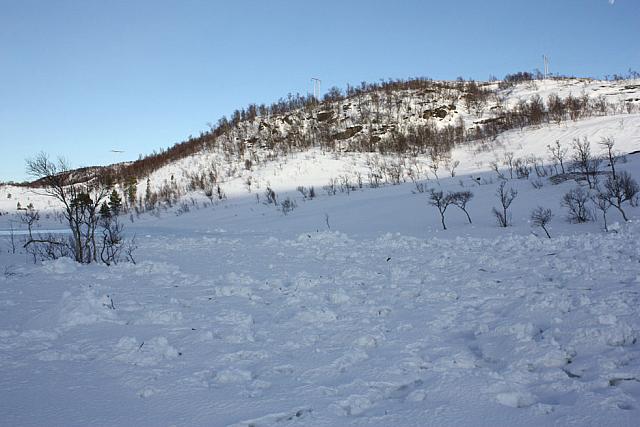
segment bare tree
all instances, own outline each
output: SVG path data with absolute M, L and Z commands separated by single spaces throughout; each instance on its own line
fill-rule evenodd
M 564 164 L 564 160 L 566 157 L 568 152 L 568 148 L 560 146 L 560 140 L 556 140 L 554 145 L 547 145 L 547 148 L 551 155 L 552 160 L 556 162 L 560 165 L 561 169 L 561 173 L 564 174 L 565 172 Z M 557 173 L 557 168 L 556 171 Z
M 119 221 L 117 216 L 108 216 L 103 216 L 100 221 L 102 228 L 102 242 L 100 254 L 101 259 L 106 265 L 117 264 L 120 260 L 120 256 L 125 244 L 123 233 L 124 227 Z
M 14 255 L 16 251 L 15 238 L 15 234 L 14 230 L 13 221 L 11 220 L 9 221 L 10 227 L 10 240 L 12 252 Z
M 513 152 L 505 152 L 504 154 L 503 165 L 509 167 L 510 179 L 513 179 L 513 175 L 515 164 L 514 165 L 515 156 Z
M 617 176 L 613 175 L 608 177 L 604 184 L 605 190 L 604 195 L 612 206 L 616 207 L 623 217 L 624 221 L 629 221 L 622 207 L 623 203 L 628 201 L 632 203 L 640 191 L 640 187 L 627 171 L 622 171 Z
M 508 211 L 511 204 L 516 197 L 518 193 L 515 189 L 511 188 L 507 190 L 505 189 L 506 181 L 501 181 L 496 192 L 501 204 L 501 211 L 494 207 L 492 211 L 498 222 L 499 226 L 504 227 L 508 227 L 511 223 L 511 215 Z
M 590 189 L 595 188 L 597 181 L 597 176 L 601 162 L 601 160 L 593 155 L 591 151 L 591 145 L 586 137 L 581 140 L 578 138 L 573 139 L 573 147 L 574 151 L 573 155 L 574 167 L 578 169 L 585 177 Z
M 448 229 L 447 228 L 445 222 L 445 212 L 447 208 L 453 201 L 451 194 L 444 194 L 443 191 L 431 189 L 429 197 L 429 204 L 436 207 L 440 214 L 441 218 L 441 222 L 444 230 Z
M 25 210 L 19 213 L 19 218 L 21 222 L 27 226 L 27 238 L 24 246 L 28 253 L 30 253 L 33 257 L 33 261 L 35 264 L 37 260 L 38 250 L 31 244 L 34 240 L 33 231 L 34 228 L 40 219 L 39 212 L 32 207 L 34 206 L 30 204 Z
M 449 171 L 452 178 L 456 176 L 456 168 L 460 165 L 460 161 L 458 160 L 454 160 L 456 161 L 449 161 L 446 163 L 446 167 Z
M 589 222 L 591 218 L 591 213 L 587 206 L 587 202 L 589 199 L 589 193 L 581 187 L 576 187 L 565 194 L 562 203 L 569 210 L 567 218 L 570 222 L 579 223 Z
M 591 197 L 591 198 L 597 209 L 601 211 L 603 216 L 604 226 L 604 230 L 608 233 L 607 215 L 606 217 L 607 212 L 612 205 L 609 199 L 605 193 L 599 192 Z
M 489 165 L 493 171 L 497 173 L 499 179 L 504 180 L 508 179 L 504 176 L 504 175 L 500 170 L 499 165 L 497 160 L 493 160 L 495 161 L 491 161 Z
M 465 190 L 467 191 L 463 191 L 455 192 L 450 195 L 451 199 L 451 203 L 461 209 L 466 215 L 470 224 L 472 224 L 472 221 L 468 212 L 466 208 L 467 203 L 472 199 L 474 195 L 471 191 Z
M 26 165 L 27 174 L 39 180 L 37 182 L 41 187 L 34 192 L 56 199 L 62 204 L 62 215 L 71 232 L 69 247 L 76 261 L 82 263 L 89 263 L 97 261 L 97 246 L 95 238 L 95 234 L 99 219 L 98 208 L 107 197 L 109 193 L 109 187 L 98 177 L 93 177 L 84 183 L 76 183 L 65 159 L 59 158 L 57 162 L 51 161 L 46 153 L 40 153 L 35 158 L 27 160 Z M 62 244 L 60 241 L 55 244 Z
M 544 230 L 548 238 L 552 238 L 551 237 L 546 227 L 551 220 L 553 216 L 551 209 L 545 208 L 539 206 L 531 212 L 531 221 L 533 225 L 540 227 Z
M 277 206 L 278 205 L 276 193 L 268 186 L 267 187 L 265 191 L 266 204 L 273 204 Z
M 613 148 L 615 143 L 614 139 L 610 137 L 602 138 L 600 143 L 606 151 L 606 154 L 609 161 L 609 165 L 611 169 L 614 180 L 616 177 L 615 163 L 617 162 L 618 156 L 614 152 Z

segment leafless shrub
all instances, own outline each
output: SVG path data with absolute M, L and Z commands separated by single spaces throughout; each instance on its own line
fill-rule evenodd
M 332 178 L 329 181 L 329 183 L 323 187 L 327 193 L 327 195 L 335 195 L 337 191 L 336 179 Z
M 134 235 L 124 243 L 124 251 L 126 255 L 128 261 L 134 264 L 136 264 L 133 254 L 138 248 L 137 242 L 136 240 L 136 236 Z
M 533 225 L 540 227 L 544 230 L 548 238 L 552 238 L 551 237 L 548 231 L 547 226 L 551 220 L 553 216 L 551 209 L 545 208 L 539 206 L 531 212 L 530 218 Z
M 568 148 L 562 147 L 559 140 L 556 140 L 554 145 L 547 145 L 547 149 L 550 153 L 551 159 L 561 166 L 561 173 L 565 174 L 564 161 L 566 158 L 568 152 Z M 557 174 L 557 167 L 556 172 Z
M 640 187 L 636 181 L 631 176 L 628 172 L 623 171 L 615 175 L 609 175 L 604 185 L 605 190 L 602 194 L 607 198 L 610 204 L 618 209 L 625 221 L 628 221 L 627 215 L 621 206 L 628 201 L 633 205 L 636 201 L 637 197 L 640 192 Z
M 45 153 L 41 153 L 34 158 L 27 160 L 26 165 L 27 173 L 39 180 L 43 187 L 36 191 L 59 201 L 63 206 L 63 216 L 71 232 L 70 249 L 76 261 L 82 263 L 89 263 L 97 261 L 98 249 L 95 234 L 99 218 L 98 213 L 98 208 L 107 197 L 110 189 L 99 175 L 81 185 L 74 181 L 70 169 L 64 160 L 59 158 L 57 162 L 52 162 Z M 43 242 L 58 246 L 63 244 L 56 240 L 51 242 Z M 33 240 L 28 245 L 38 243 Z
M 212 187 L 206 187 L 204 191 L 205 196 L 208 198 L 211 203 L 213 203 L 214 197 L 214 191 Z
M 30 204 L 27 209 L 25 209 L 18 214 L 20 220 L 23 224 L 27 226 L 27 242 L 34 241 L 33 230 L 40 218 L 38 211 L 33 208 L 33 205 Z M 25 248 L 29 254 L 33 256 L 34 264 L 37 260 L 38 252 L 37 245 L 26 245 Z M 13 235 L 12 238 L 13 241 Z
M 506 181 L 501 181 L 496 192 L 496 196 L 497 195 L 501 204 L 501 211 L 494 207 L 492 211 L 500 227 L 508 227 L 511 223 L 511 214 L 508 210 L 513 201 L 516 197 L 518 193 L 515 189 L 511 188 L 507 190 L 505 189 L 506 185 Z
M 451 194 L 444 194 L 442 190 L 437 190 L 431 189 L 429 195 L 429 204 L 437 208 L 440 214 L 441 218 L 441 222 L 444 230 L 448 229 L 447 228 L 445 222 L 445 212 L 448 206 L 453 203 L 453 198 L 452 200 Z
M 605 138 L 602 138 L 600 144 L 605 149 L 607 158 L 609 161 L 609 166 L 611 169 L 614 180 L 616 178 L 616 174 L 615 165 L 618 162 L 619 158 L 618 154 L 614 152 L 614 147 L 615 143 L 614 138 L 609 137 Z
M 586 179 L 590 189 L 596 188 L 597 180 L 597 176 L 601 162 L 601 160 L 593 155 L 591 151 L 591 146 L 589 141 L 586 137 L 581 140 L 578 138 L 573 139 L 573 150 L 574 148 L 573 156 L 574 168 L 578 170 Z
M 216 195 L 219 201 L 220 200 L 226 199 L 226 195 L 221 186 L 218 184 L 216 187 Z
M 271 204 L 278 205 L 277 198 L 276 194 L 268 185 L 265 191 L 265 199 L 266 199 L 265 203 L 267 204 Z
M 490 168 L 497 174 L 499 179 L 504 180 L 506 179 L 505 175 L 501 171 L 497 160 L 494 160 L 489 163 Z
M 306 199 L 308 198 L 308 194 L 307 189 L 303 186 L 299 186 L 298 185 L 297 190 L 302 195 L 304 199 Z
M 10 227 L 10 242 L 11 246 L 12 254 L 15 254 L 16 250 L 15 233 L 14 228 L 13 221 L 9 221 Z
M 452 178 L 456 176 L 456 168 L 460 165 L 460 161 L 458 160 L 454 160 L 456 161 L 448 161 L 445 165 L 446 169 L 449 170 L 450 174 Z
M 100 255 L 102 260 L 106 265 L 117 264 L 120 260 L 120 255 L 123 249 L 124 243 L 124 238 L 123 233 L 124 227 L 119 221 L 117 216 L 105 217 L 101 218 L 102 234 L 102 245 Z
M 536 173 L 536 176 L 539 178 L 545 177 L 548 175 L 547 170 L 545 167 L 543 159 L 533 156 L 532 155 L 529 159 L 529 164 L 533 165 L 533 169 Z
M 591 213 L 587 206 L 587 202 L 589 199 L 589 193 L 581 187 L 577 187 L 564 194 L 562 205 L 568 208 L 568 213 L 567 218 L 569 222 L 578 223 L 582 223 L 590 221 L 592 217 Z
M 415 192 L 420 193 L 424 193 L 426 189 L 426 185 L 424 183 L 420 182 L 415 182 Z
M 358 188 L 362 189 L 363 187 L 363 183 L 362 174 L 360 171 L 356 171 L 355 173 L 357 185 L 358 185 Z
M 297 205 L 294 200 L 293 200 L 288 197 L 287 198 L 280 202 L 280 207 L 282 212 L 285 216 L 287 215 L 294 210 L 297 206 Z
M 604 230 L 608 232 L 607 216 L 607 212 L 612 205 L 609 199 L 605 193 L 599 192 L 591 196 L 592 201 L 598 210 L 602 211 L 604 226 Z
M 182 202 L 176 211 L 176 215 L 181 215 L 189 212 L 190 211 L 190 207 L 189 206 L 186 202 Z
M 455 192 L 450 194 L 451 199 L 451 203 L 461 209 L 466 215 L 469 222 L 471 225 L 472 221 L 466 207 L 468 202 L 472 199 L 474 195 L 471 191 L 465 190 L 467 191 L 463 191 Z
M 515 167 L 515 156 L 513 152 L 506 152 L 504 153 L 503 164 L 505 166 L 507 166 L 510 174 L 510 179 L 513 179 L 513 174 Z
M 516 177 L 519 179 L 528 179 L 530 174 L 531 170 L 526 160 L 519 158 L 514 160 L 513 165 L 514 168 L 516 173 Z

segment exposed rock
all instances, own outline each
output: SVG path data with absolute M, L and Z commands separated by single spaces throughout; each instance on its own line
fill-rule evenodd
M 332 139 L 337 140 L 343 140 L 348 139 L 354 136 L 358 133 L 364 128 L 358 124 L 357 126 L 349 127 L 344 131 L 333 135 Z
M 320 111 L 322 112 L 318 112 L 316 117 L 317 121 L 321 122 L 328 121 L 333 118 L 333 111 Z

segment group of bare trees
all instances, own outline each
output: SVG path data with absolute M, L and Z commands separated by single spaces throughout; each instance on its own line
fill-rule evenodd
M 472 222 L 470 215 L 467 209 L 467 204 L 473 197 L 473 193 L 469 191 L 465 191 L 449 192 L 445 193 L 441 190 L 430 189 L 428 203 L 437 208 L 440 214 L 442 226 L 444 230 L 447 230 L 445 219 L 445 214 L 448 207 L 452 205 L 457 207 L 464 212 L 470 225 Z
M 610 208 L 615 208 L 620 214 L 624 221 L 630 220 L 625 210 L 626 205 L 637 206 L 640 198 L 640 184 L 626 171 L 619 171 L 615 166 L 624 158 L 614 150 L 615 141 L 611 138 L 603 138 L 600 143 L 604 155 L 595 155 L 588 138 L 575 138 L 570 148 L 564 147 L 559 141 L 547 146 L 551 160 L 556 163 L 546 169 L 541 165 L 539 171 L 534 161 L 531 169 L 536 170 L 538 177 L 547 176 L 545 170 L 555 171 L 556 184 L 572 178 L 578 182 L 577 186 L 569 190 L 562 198 L 561 205 L 567 209 L 567 221 L 574 223 L 583 223 L 595 219 L 593 208 L 601 212 L 604 223 L 604 229 L 608 232 L 607 215 Z M 492 208 L 492 212 L 500 228 L 512 225 L 511 205 L 518 195 L 518 191 L 507 184 L 510 179 L 528 179 L 530 173 L 519 170 L 528 166 L 528 162 L 523 162 L 511 153 L 506 153 L 502 165 L 507 167 L 506 171 L 500 169 L 497 160 L 492 166 L 498 175 L 499 182 L 496 193 L 500 206 Z M 445 214 L 449 205 L 456 205 L 465 211 L 471 224 L 471 220 L 466 209 L 466 203 L 473 197 L 471 192 L 451 192 L 445 193 L 441 190 L 430 189 L 427 202 L 438 209 L 443 229 L 447 229 L 445 222 Z M 533 226 L 541 228 L 550 239 L 548 226 L 554 215 L 551 209 L 539 206 L 530 213 L 530 222 Z M 607 165 L 608 171 L 602 168 L 603 163 Z M 533 187 L 540 188 L 541 184 Z
M 28 227 L 28 236 L 23 247 L 33 255 L 35 261 L 38 257 L 48 259 L 69 256 L 79 263 L 91 263 L 101 261 L 107 264 L 118 263 L 124 251 L 129 260 L 133 261 L 133 252 L 135 248 L 135 239 L 125 242 L 122 224 L 117 220 L 122 201 L 119 195 L 113 190 L 108 178 L 97 175 L 82 183 L 75 182 L 70 169 L 64 159 L 53 161 L 43 152 L 26 162 L 27 173 L 38 180 L 39 186 L 35 192 L 55 199 L 61 206 L 61 217 L 71 233 L 67 236 L 50 234 L 45 236 L 33 234 L 33 229 L 39 218 L 38 212 L 31 206 L 21 217 Z
M 604 152 L 604 156 L 597 156 L 592 151 L 590 141 L 586 138 L 573 140 L 573 158 L 572 168 L 578 180 L 585 180 L 587 184 L 586 188 L 579 186 L 566 193 L 563 199 L 563 204 L 568 210 L 568 220 L 577 223 L 588 222 L 594 218 L 590 204 L 602 213 L 605 230 L 607 229 L 607 212 L 612 206 L 618 211 L 624 220 L 628 222 L 628 217 L 624 209 L 627 203 L 633 206 L 637 205 L 640 192 L 640 187 L 636 181 L 628 172 L 616 170 L 616 165 L 623 157 L 616 153 L 614 147 L 615 141 L 611 138 L 603 138 L 600 143 Z M 600 169 L 603 163 L 607 163 L 609 171 Z

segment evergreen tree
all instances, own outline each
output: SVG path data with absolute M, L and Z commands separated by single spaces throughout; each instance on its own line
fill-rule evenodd
M 152 198 L 152 194 L 150 185 L 150 180 L 151 179 L 147 178 L 145 194 L 145 204 L 147 209 L 152 209 L 153 207 L 152 205 L 151 207 Z
M 137 195 L 137 180 L 133 177 L 129 177 L 126 182 L 125 187 L 125 191 L 128 202 L 130 207 L 134 207 L 136 203 Z
M 107 202 L 103 202 L 105 203 L 102 203 L 99 213 L 101 218 L 106 219 L 112 218 L 111 217 L 111 209 L 110 211 L 108 204 L 107 206 Z
M 109 200 L 109 206 L 112 214 L 115 216 L 119 215 L 120 212 L 122 207 L 122 200 L 120 196 L 117 191 L 113 189 L 110 195 Z

